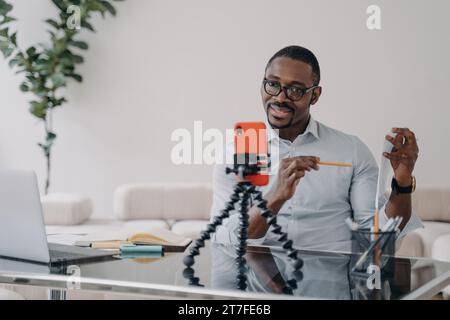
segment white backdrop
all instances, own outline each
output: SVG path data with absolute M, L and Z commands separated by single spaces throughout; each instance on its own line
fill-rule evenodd
M 286 45 L 295 44 L 306 46 L 315 52 L 321 64 L 324 90 L 321 100 L 312 112 L 315 118 L 330 126 L 357 135 L 366 142 L 374 153 L 379 153 L 385 133 L 391 126 L 409 126 L 419 137 L 420 155 L 416 173 L 420 185 L 450 185 L 450 137 L 448 124 L 450 117 L 450 46 L 448 41 L 450 26 L 450 2 L 446 0 L 373 0 L 311 1 L 289 0 L 276 1 L 260 0 L 128 0 L 118 4 L 118 17 L 104 20 L 96 19 L 97 34 L 82 35 L 91 44 L 80 72 L 86 80 L 81 85 L 73 83 L 66 94 L 70 102 L 56 113 L 54 121 L 58 139 L 54 149 L 52 192 L 80 192 L 95 199 L 95 217 L 110 217 L 112 213 L 112 197 L 114 189 L 121 183 L 175 181 L 208 182 L 211 178 L 211 165 L 175 166 L 170 161 L 170 150 L 176 144 L 170 141 L 171 132 L 179 127 L 193 130 L 194 120 L 202 120 L 204 128 L 228 128 L 237 120 L 264 120 L 259 90 L 266 62 L 275 51 Z M 19 92 L 20 77 L 9 70 L 4 60 L 0 58 L 0 168 L 29 168 L 37 170 L 41 186 L 44 182 L 45 162 L 40 150 L 35 144 L 43 138 L 42 126 L 27 112 L 30 97 Z M 13 15 L 18 18 L 19 42 L 23 47 L 46 39 L 44 20 L 56 13 L 50 0 L 15 0 Z M 366 9 L 371 3 L 381 6 L 382 31 L 369 31 L 366 27 Z

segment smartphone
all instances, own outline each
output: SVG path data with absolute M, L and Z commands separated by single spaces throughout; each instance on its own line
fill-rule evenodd
M 235 168 L 242 164 L 249 169 L 244 176 L 242 181 L 249 182 L 256 186 L 266 186 L 269 182 L 269 170 L 270 160 L 268 152 L 267 132 L 265 123 L 261 122 L 240 122 L 235 125 L 234 130 L 234 135 L 235 155 L 234 159 L 235 163 Z

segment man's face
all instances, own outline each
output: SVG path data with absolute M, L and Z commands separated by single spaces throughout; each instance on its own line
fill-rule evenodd
M 316 103 L 320 94 L 320 87 L 306 94 L 299 101 L 293 101 L 289 99 L 283 90 L 278 96 L 272 96 L 266 93 L 263 85 L 261 91 L 263 103 L 268 119 L 270 125 L 275 129 L 284 129 L 294 127 L 309 118 L 309 111 L 310 105 Z M 292 86 L 303 89 L 311 88 L 314 84 L 312 67 L 304 62 L 285 57 L 281 57 L 275 59 L 268 67 L 265 74 L 265 79 L 280 83 L 283 86 Z

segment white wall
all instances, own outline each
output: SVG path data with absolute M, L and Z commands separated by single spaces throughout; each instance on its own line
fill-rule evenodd
M 91 47 L 85 56 L 86 62 L 80 69 L 86 81 L 81 85 L 73 83 L 68 90 L 69 103 L 55 115 L 55 130 L 59 134 L 53 157 L 53 192 L 81 192 L 95 199 L 97 217 L 112 216 L 112 197 L 114 189 L 122 183 L 150 181 L 210 181 L 211 166 L 175 166 L 170 163 L 171 133 L 174 129 L 182 127 L 192 130 L 194 120 L 203 120 L 205 128 L 217 127 L 223 129 L 231 127 L 236 120 L 259 120 L 264 118 L 259 93 L 260 82 L 267 59 L 284 45 L 297 44 L 308 47 L 316 53 L 322 66 L 324 92 L 320 102 L 313 112 L 315 117 L 326 124 L 361 137 L 375 153 L 379 153 L 386 130 L 393 126 L 409 126 L 417 133 L 421 150 L 416 172 L 419 184 L 449 185 L 450 136 L 448 122 L 450 118 L 450 47 L 448 40 L 450 25 L 450 2 L 446 0 L 371 0 L 321 1 L 215 0 L 129 0 L 118 4 L 118 17 L 95 21 L 98 33 L 83 35 Z M 44 160 L 36 143 L 43 138 L 43 129 L 27 112 L 30 97 L 19 92 L 20 76 L 15 76 L 0 59 L 0 167 L 32 168 L 37 171 L 43 185 Z M 19 43 L 24 46 L 46 39 L 44 20 L 56 12 L 49 0 L 15 0 L 14 16 L 18 17 Z M 371 4 L 379 4 L 382 10 L 382 31 L 369 31 L 366 27 L 366 8 Z M 231 84 L 237 88 L 233 93 L 225 89 Z

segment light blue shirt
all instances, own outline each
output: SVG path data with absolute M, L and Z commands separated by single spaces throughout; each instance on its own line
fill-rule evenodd
M 323 161 L 350 163 L 353 167 L 320 166 L 320 170 L 307 172 L 300 182 L 293 197 L 284 204 L 278 214 L 277 222 L 294 242 L 295 247 L 326 250 L 350 250 L 351 232 L 345 221 L 349 216 L 366 229 L 373 225 L 378 172 L 378 166 L 368 147 L 358 138 L 328 127 L 311 118 L 306 130 L 293 141 L 281 139 L 273 129 L 268 130 L 272 165 L 269 185 L 259 188 L 265 194 L 276 185 L 280 159 L 299 156 L 318 156 Z M 211 217 L 218 216 L 232 193 L 237 177 L 225 173 L 226 165 L 216 165 L 213 179 L 214 193 Z M 223 226 L 219 227 L 212 240 L 219 243 L 236 243 L 239 226 L 237 211 L 230 211 L 230 218 L 225 220 Z M 401 233 L 399 239 L 415 228 L 423 227 L 419 217 L 413 212 L 410 219 Z M 262 239 L 249 240 L 249 244 L 280 245 L 269 230 Z M 380 211 L 380 225 L 384 224 L 387 218 L 384 210 L 387 198 L 383 195 L 379 202 L 384 205 Z M 233 150 L 228 147 L 227 152 Z

